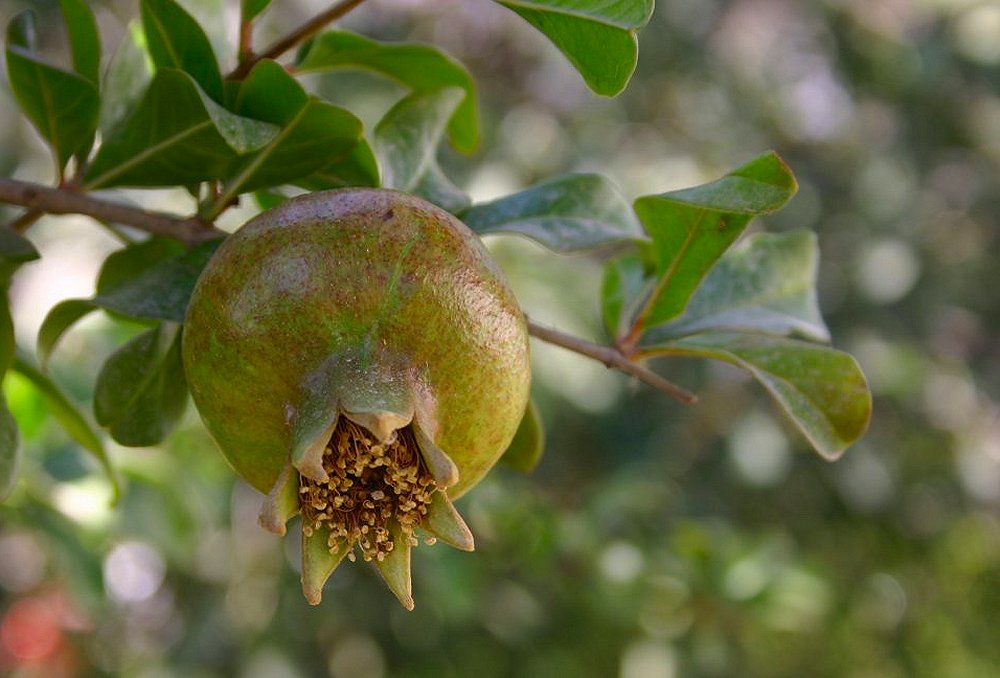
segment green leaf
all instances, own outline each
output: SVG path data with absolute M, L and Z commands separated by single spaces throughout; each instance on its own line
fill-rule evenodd
M 140 24 L 134 21 L 127 26 L 124 36 L 112 56 L 105 72 L 99 121 L 99 128 L 103 138 L 111 138 L 114 130 L 138 104 L 153 77 L 154 66 L 146 48 L 146 40 Z
M 173 69 L 162 69 L 157 72 L 139 104 L 131 114 L 102 145 L 86 174 L 86 188 L 91 189 L 115 186 L 168 186 L 196 184 L 203 181 L 225 179 L 238 155 L 258 150 L 270 142 L 278 132 L 278 126 L 232 114 L 213 102 L 186 73 Z
M 0 287 L 6 287 L 12 275 L 22 264 L 39 259 L 40 255 L 30 240 L 8 226 L 0 226 Z
M 51 355 L 62 336 L 75 323 L 92 311 L 98 308 L 90 299 L 69 299 L 59 303 L 49 311 L 38 331 L 37 344 L 38 357 L 43 369 L 47 369 Z
M 343 109 L 308 96 L 305 90 L 275 61 L 262 61 L 256 65 L 239 91 L 236 102 L 236 113 L 282 126 L 272 140 L 257 152 L 240 158 L 231 171 L 232 177 L 216 204 L 225 205 L 238 194 L 303 179 L 331 164 L 331 159 L 346 158 L 361 138 L 362 124 L 354 115 Z
M 871 415 L 872 401 L 865 377 L 855 359 L 850 355 L 828 347 L 784 338 L 717 333 L 689 337 L 646 351 L 646 355 L 665 354 L 711 358 L 731 363 L 749 371 L 768 391 L 781 408 L 807 438 L 817 452 L 829 460 L 835 459 L 865 432 Z
M 162 324 L 139 335 L 110 356 L 99 373 L 95 387 L 94 410 L 98 423 L 108 428 L 113 439 L 125 446 L 149 446 L 161 442 L 182 416 L 187 400 L 187 389 L 180 354 L 181 334 L 178 324 Z
M 71 156 L 90 146 L 97 123 L 100 101 L 97 84 L 76 73 L 72 73 L 46 63 L 35 51 L 34 38 L 34 16 L 27 11 L 16 16 L 8 25 L 6 39 L 6 59 L 9 84 L 16 100 L 41 135 L 53 149 L 60 173 Z
M 464 152 L 472 152 L 478 144 L 478 123 L 473 79 L 464 66 L 439 50 L 426 45 L 381 43 L 351 32 L 336 30 L 320 34 L 309 46 L 296 69 L 300 73 L 320 72 L 343 68 L 356 68 L 374 71 L 400 83 L 416 92 L 428 92 L 448 87 L 461 87 L 465 95 L 455 109 L 448 124 L 449 137 L 456 148 Z
M 641 346 L 653 345 L 678 337 L 708 331 L 755 332 L 777 335 L 799 334 L 806 338 L 823 342 L 830 341 L 829 332 L 820 314 L 815 286 L 818 266 L 818 249 L 815 235 L 805 230 L 782 234 L 755 234 L 726 253 L 707 276 L 695 293 L 681 316 L 672 322 L 649 329 L 643 336 Z
M 641 299 L 643 290 L 647 287 L 646 269 L 642 259 L 638 254 L 630 253 L 609 261 L 604 270 L 601 293 L 603 321 L 610 337 L 618 337 L 621 330 L 626 327 L 634 315 L 636 302 Z
M 657 256 L 658 281 L 645 305 L 640 318 L 646 328 L 674 319 L 682 313 L 699 284 L 718 259 L 743 231 L 752 217 L 779 209 L 794 195 L 797 187 L 791 172 L 775 153 L 767 153 L 716 181 L 697 187 L 639 198 L 635 203 L 636 212 L 652 239 Z
M 355 186 L 377 187 L 381 185 L 378 163 L 371 147 L 365 139 L 361 138 L 345 157 L 335 159 L 328 165 L 302 180 L 297 180 L 295 184 L 308 190 L 313 191 Z
M 27 379 L 38 391 L 45 403 L 48 412 L 53 415 L 76 442 L 92 453 L 105 471 L 112 486 L 116 503 L 120 495 L 120 487 L 118 478 L 104 447 L 102 440 L 84 416 L 53 381 L 32 364 L 28 358 L 19 352 L 14 361 L 12 369 Z
M 474 231 L 480 234 L 495 232 L 510 232 L 525 235 L 558 252 L 565 252 L 590 248 L 627 240 L 640 240 L 646 238 L 631 209 L 610 181 L 599 175 L 582 174 L 557 177 L 521 192 L 491 202 L 472 206 L 459 216 Z
M 20 466 L 22 456 L 17 425 L 7 406 L 5 397 L 0 392 L 0 501 L 5 500 L 13 489 Z
M 141 274 L 96 295 L 91 302 L 101 308 L 137 319 L 183 322 L 189 300 L 195 284 L 203 269 L 223 240 L 219 239 L 206 242 L 177 256 L 159 263 Z
M 272 0 L 241 0 L 241 15 L 242 21 L 249 21 L 253 19 L 263 12 L 269 5 Z
M 635 69 L 637 58 L 636 31 L 648 22 L 653 10 L 653 0 L 494 0 L 518 14 L 546 36 L 562 52 L 581 74 L 589 87 L 598 94 L 612 96 L 622 92 Z
M 222 77 L 210 41 L 198 22 L 173 0 L 142 0 L 140 4 L 142 23 L 147 40 L 149 53 L 158 69 L 179 69 L 189 74 L 211 98 L 218 102 L 223 102 L 223 88 Z
M 422 197 L 454 213 L 468 205 L 468 197 L 449 180 L 438 166 L 436 156 L 447 122 L 464 96 L 463 91 L 457 88 L 448 88 L 437 91 L 411 94 L 396 104 L 375 127 L 374 149 L 382 170 L 383 185 Z
M 12 317 L 10 312 L 9 301 L 6 289 L 0 292 L 0 382 L 12 362 L 16 348 L 16 342 Z
M 96 286 L 98 295 L 109 294 L 117 287 L 132 280 L 159 263 L 182 254 L 185 248 L 172 239 L 154 237 L 145 241 L 128 246 L 109 255 L 101 267 Z M 37 351 L 42 368 L 46 369 L 52 352 L 64 333 L 81 318 L 99 307 L 92 299 L 72 299 L 62 301 L 51 309 L 40 327 L 37 340 Z
M 183 255 L 186 251 L 185 247 L 175 240 L 163 237 L 152 237 L 141 242 L 132 244 L 110 254 L 103 263 L 97 278 L 96 289 L 98 294 L 106 294 L 137 277 L 160 263 Z
M 536 467 L 542 456 L 544 445 L 544 432 L 541 418 L 534 402 L 530 401 L 520 423 L 514 438 L 499 461 L 504 464 L 523 473 L 529 473 Z
M 84 0 L 59 0 L 60 7 L 67 29 L 74 69 L 78 74 L 95 84 L 99 86 L 100 74 L 101 43 L 96 21 L 93 13 Z

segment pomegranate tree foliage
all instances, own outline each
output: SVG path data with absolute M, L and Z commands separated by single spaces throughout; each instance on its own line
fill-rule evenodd
M 475 205 L 436 162 L 442 143 L 468 154 L 478 146 L 479 134 L 474 80 L 462 65 L 431 45 L 384 43 L 340 29 L 324 30 L 302 44 L 293 58 L 281 62 L 245 51 L 234 74 L 224 75 L 202 26 L 173 0 L 141 0 L 141 22 L 127 33 L 101 74 L 101 39 L 85 0 L 59 0 L 69 39 L 71 64 L 51 63 L 36 50 L 32 12 L 20 13 L 7 25 L 5 46 L 9 85 L 22 111 L 51 148 L 61 186 L 76 192 L 121 187 L 186 187 L 197 204 L 195 216 L 209 224 L 238 200 L 273 206 L 293 189 L 321 190 L 349 186 L 383 186 L 416 194 L 454 213 L 478 233 L 517 233 L 560 253 L 594 250 L 606 258 L 601 300 L 609 348 L 630 362 L 673 356 L 706 358 L 733 363 L 753 375 L 820 454 L 832 460 L 864 433 L 872 406 L 865 379 L 853 358 L 833 348 L 816 300 L 817 245 L 809 232 L 741 236 L 753 218 L 781 208 L 797 191 L 793 173 L 775 153 L 765 152 L 717 180 L 701 186 L 641 197 L 630 206 L 606 177 L 590 174 L 558 175 L 510 196 Z M 0 314 L 0 361 L 35 385 L 53 413 L 78 443 L 95 454 L 116 484 L 99 436 L 44 371 L 61 336 L 78 320 L 95 309 L 150 326 L 107 358 L 94 387 L 94 418 L 120 445 L 147 446 L 163 441 L 181 417 L 187 401 L 178 332 L 194 282 L 218 243 L 206 230 L 206 242 L 188 247 L 168 237 L 139 238 L 105 260 L 93 298 L 65 300 L 51 309 L 38 335 L 37 360 L 16 348 L 6 294 Z M 653 0 L 536 0 L 498 1 L 550 38 L 596 94 L 612 96 L 624 89 L 636 65 L 637 33 L 651 17 Z M 336 69 L 366 69 L 401 84 L 409 91 L 368 131 L 351 111 L 307 91 L 298 76 Z M 15 484 L 20 454 L 16 423 L 0 402 L 0 494 L 7 494 Z M 537 460 L 543 430 L 532 406 L 506 458 L 512 465 L 528 471 Z M 0 252 L 5 286 L 18 267 L 38 257 L 30 241 L 13 228 L 0 229 Z M 242 0 L 244 26 L 268 7 L 268 0 Z

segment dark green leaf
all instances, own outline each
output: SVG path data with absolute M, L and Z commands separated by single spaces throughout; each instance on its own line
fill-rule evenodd
M 48 410 L 60 423 L 74 440 L 94 455 L 105 471 L 113 487 L 114 501 L 118 500 L 120 493 L 119 481 L 101 439 L 84 416 L 53 381 L 32 364 L 24 355 L 19 353 L 15 359 L 12 369 L 27 379 L 37 390 L 42 397 Z
M 776 337 L 714 333 L 689 337 L 662 346 L 647 353 L 695 356 L 727 361 L 749 371 L 766 389 L 819 453 L 827 459 L 835 459 L 865 432 L 870 418 L 872 403 L 866 380 L 853 356 L 824 346 Z
M 15 485 L 22 455 L 17 425 L 7 406 L 5 397 L 0 392 L 0 501 L 6 500 Z
M 647 285 L 645 267 L 641 257 L 635 254 L 627 254 L 612 260 L 605 267 L 601 293 L 602 305 L 602 314 L 609 336 L 618 337 L 620 332 L 632 319 L 637 301 L 641 300 L 643 291 Z
M 202 181 L 225 179 L 238 155 L 259 150 L 272 140 L 278 132 L 278 126 L 232 114 L 214 103 L 185 72 L 172 69 L 162 69 L 157 72 L 138 106 L 102 145 L 86 175 L 86 186 L 90 189 L 113 186 L 167 186 L 196 184 Z
M 347 157 L 361 137 L 362 124 L 354 115 L 343 109 L 308 96 L 298 83 L 274 61 L 264 61 L 257 64 L 240 90 L 236 103 L 237 113 L 283 126 L 273 139 L 257 152 L 240 158 L 230 172 L 231 177 L 216 204 L 225 205 L 238 194 L 266 187 L 289 183 L 306 177 L 331 164 L 331 159 Z
M 105 72 L 99 121 L 99 127 L 104 138 L 111 138 L 114 130 L 138 104 L 152 79 L 154 67 L 145 47 L 145 37 L 139 22 L 130 22 L 118 47 L 112 56 Z
M 544 445 L 544 432 L 541 419 L 534 402 L 530 401 L 516 433 L 514 438 L 501 458 L 501 462 L 510 467 L 523 473 L 529 473 L 536 467 L 542 456 Z
M 365 139 L 361 138 L 346 157 L 336 159 L 330 164 L 306 178 L 295 182 L 300 187 L 313 191 L 355 186 L 377 187 L 381 185 L 379 170 L 372 148 Z
M 16 348 L 16 341 L 14 332 L 14 328 L 9 306 L 9 302 L 6 289 L 0 292 L 0 382 L 12 362 Z
M 131 281 L 158 264 L 180 256 L 186 251 L 183 245 L 170 238 L 153 237 L 144 241 L 133 244 L 114 252 L 107 257 L 102 265 L 97 280 L 96 287 L 98 295 L 109 293 L 119 286 Z
M 475 205 L 460 215 L 463 221 L 476 233 L 510 232 L 523 234 L 556 251 L 563 252 L 590 248 L 625 240 L 644 239 L 644 234 L 630 207 L 605 177 L 587 174 L 557 177 L 521 192 L 488 203 Z
M 309 101 L 309 96 L 303 87 L 277 62 L 269 59 L 264 59 L 256 64 L 239 87 L 234 104 L 234 112 L 240 115 L 282 126 L 292 121 L 295 117 Z
M 297 71 L 305 73 L 345 68 L 357 68 L 371 70 L 386 76 L 417 92 L 427 92 L 449 87 L 460 87 L 465 91 L 464 96 L 453 112 L 448 127 L 449 137 L 456 148 L 465 152 L 472 152 L 478 144 L 478 125 L 473 79 L 463 66 L 442 52 L 430 46 L 417 44 L 390 44 L 377 42 L 351 32 L 341 31 L 328 31 L 317 37 L 310 45 L 297 67 Z
M 204 267 L 222 241 L 214 240 L 202 244 L 178 256 L 162 262 L 133 278 L 95 296 L 92 301 L 97 306 L 135 319 L 160 320 L 183 322 L 189 300 L 195 284 Z
M 778 335 L 798 334 L 815 341 L 829 341 L 830 337 L 819 310 L 815 285 L 818 266 L 818 251 L 815 235 L 805 230 L 782 234 L 756 234 L 726 253 L 698 288 L 681 316 L 672 322 L 649 329 L 643 336 L 641 346 L 651 346 L 673 338 L 708 331 L 757 332 Z
M 210 41 L 197 21 L 173 0 L 142 0 L 140 4 L 142 23 L 147 40 L 149 53 L 158 69 L 168 68 L 181 70 L 189 74 L 211 98 L 218 102 L 223 102 L 222 77 Z
M 637 54 L 636 30 L 647 24 L 653 10 L 653 0 L 507 0 L 495 0 L 500 4 L 514 11 L 549 38 L 579 71 L 590 88 L 598 94 L 612 96 L 622 91 L 627 84 L 636 66 Z
M 96 83 L 76 73 L 72 73 L 45 63 L 34 50 L 34 20 L 31 12 L 22 12 L 11 21 L 7 29 L 6 57 L 9 85 L 21 108 L 53 150 L 61 172 L 71 156 L 90 145 L 97 123 L 100 101 Z
M 187 390 L 180 354 L 181 334 L 179 326 L 172 324 L 162 324 L 139 335 L 110 356 L 102 368 L 95 387 L 94 411 L 99 424 L 108 428 L 114 440 L 125 446 L 149 446 L 161 442 L 179 420 L 186 406 Z
M 263 12 L 269 5 L 272 0 L 241 0 L 241 17 L 243 21 L 249 21 L 253 19 Z
M 97 308 L 93 301 L 85 299 L 69 299 L 59 303 L 50 310 L 39 329 L 37 340 L 37 352 L 43 369 L 47 369 L 52 352 L 64 333 L 74 324 L 83 317 Z
M 658 259 L 657 268 L 659 279 L 642 312 L 644 327 L 651 327 L 673 319 L 683 312 L 696 288 L 718 259 L 743 231 L 752 217 L 779 209 L 794 195 L 797 187 L 791 172 L 775 153 L 766 153 L 715 182 L 692 188 L 639 198 L 635 203 L 635 210 L 653 240 Z
M 18 232 L 7 226 L 0 226 L 0 287 L 6 287 L 12 275 L 22 264 L 39 259 L 40 255 L 32 243 Z
M 453 213 L 469 205 L 467 196 L 450 182 L 438 166 L 436 156 L 447 122 L 464 96 L 462 89 L 448 88 L 432 92 L 411 94 L 395 105 L 378 124 L 375 130 L 374 149 L 382 170 L 383 185 L 420 196 Z
M 183 312 L 165 307 L 157 301 L 150 304 L 160 315 L 149 317 L 135 313 L 147 307 L 135 308 L 131 300 L 146 294 L 163 295 L 163 302 L 187 305 L 186 299 L 177 299 L 177 289 L 167 290 L 170 286 L 178 286 L 181 294 L 190 294 L 193 284 L 186 281 L 184 274 L 193 256 L 198 271 L 198 262 L 207 254 L 200 249 L 187 252 L 178 242 L 164 238 L 152 238 L 113 253 L 104 261 L 97 282 L 97 296 L 91 299 L 72 299 L 61 302 L 50 310 L 39 329 L 37 347 L 40 363 L 46 368 L 52 352 L 64 333 L 83 316 L 98 308 L 105 308 L 134 318 L 179 320 L 183 318 Z M 208 243 L 205 247 L 209 256 L 218 243 Z M 136 280 L 145 274 L 149 274 L 148 279 Z M 122 306 L 128 306 L 129 312 L 120 311 Z M 165 314 L 169 314 L 169 318 L 161 318 Z
M 91 10 L 84 0 L 59 0 L 60 6 L 66 26 L 71 50 L 74 69 L 78 74 L 95 84 L 99 85 L 101 49 L 100 38 L 95 18 Z

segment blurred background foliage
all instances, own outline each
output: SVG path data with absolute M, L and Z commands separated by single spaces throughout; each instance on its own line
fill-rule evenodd
M 3 385 L 25 438 L 28 458 L 19 489 L 0 510 L 0 673 L 15 676 L 239 676 L 247 678 L 425 676 L 728 676 L 1000 676 L 1000 296 L 996 288 L 1000 266 L 1000 5 L 974 0 L 661 0 L 640 39 L 639 71 L 622 98 L 593 96 L 553 47 L 510 12 L 482 0 L 373 0 L 350 15 L 343 25 L 381 39 L 431 41 L 466 63 L 479 84 L 485 142 L 472 158 L 446 152 L 444 163 L 477 200 L 493 198 L 565 171 L 598 171 L 611 176 L 629 198 L 709 181 L 771 147 L 788 161 L 802 185 L 795 200 L 756 228 L 774 231 L 806 227 L 818 232 L 822 254 L 820 299 L 837 345 L 859 357 L 877 400 L 870 432 L 837 463 L 825 463 L 779 418 L 757 386 L 732 369 L 679 360 L 661 365 L 666 375 L 700 392 L 701 404 L 688 410 L 598 364 L 548 345 L 534 344 L 535 390 L 547 427 L 547 455 L 529 478 L 501 468 L 459 504 L 478 538 L 475 555 L 422 545 L 414 554 L 416 611 L 407 614 L 366 567 L 338 570 L 320 607 L 306 606 L 298 587 L 294 539 L 284 544 L 255 524 L 260 497 L 233 477 L 190 408 L 184 429 L 160 449 L 110 448 L 127 486 L 117 508 L 99 469 L 48 416 L 33 388 L 12 374 Z M 19 272 L 12 293 L 20 345 L 31 348 L 43 314 L 60 299 L 91 294 L 98 263 L 119 243 L 85 218 L 44 218 L 30 232 L 44 258 Z M 512 236 L 488 240 L 533 318 L 602 340 L 597 301 L 602 253 L 563 258 Z M 87 407 L 100 360 L 137 330 L 94 315 L 67 336 L 51 367 L 57 380 Z M 49 156 L 0 86 L 0 173 L 51 182 Z M 356 72 L 311 81 L 371 122 L 400 94 L 385 82 Z M 223 55 L 234 54 L 237 2 L 190 0 Z M 277 1 L 261 23 L 258 40 L 264 43 L 306 18 L 321 2 Z M 115 45 L 137 10 L 128 0 L 94 1 L 105 45 Z M 0 22 L 27 6 L 42 13 L 48 48 L 61 50 L 56 1 L 4 0 Z M 178 204 L 178 193 L 120 191 L 117 196 L 162 209 Z M 233 228 L 250 212 L 228 216 Z

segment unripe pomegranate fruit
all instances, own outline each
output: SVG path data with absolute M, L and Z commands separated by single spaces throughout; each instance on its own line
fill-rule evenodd
M 305 597 L 316 605 L 328 577 L 344 557 L 373 562 L 402 603 L 411 609 L 410 551 L 420 533 L 472 551 L 473 537 L 451 501 L 479 482 L 511 442 L 526 407 L 530 378 L 527 324 L 502 274 L 475 234 L 451 215 L 417 197 L 382 189 L 346 189 L 299 196 L 257 216 L 224 242 L 201 275 L 189 304 L 183 338 L 184 369 L 199 413 L 229 462 L 244 479 L 267 495 L 261 515 L 262 526 L 283 535 L 288 518 L 302 514 L 302 580 Z

